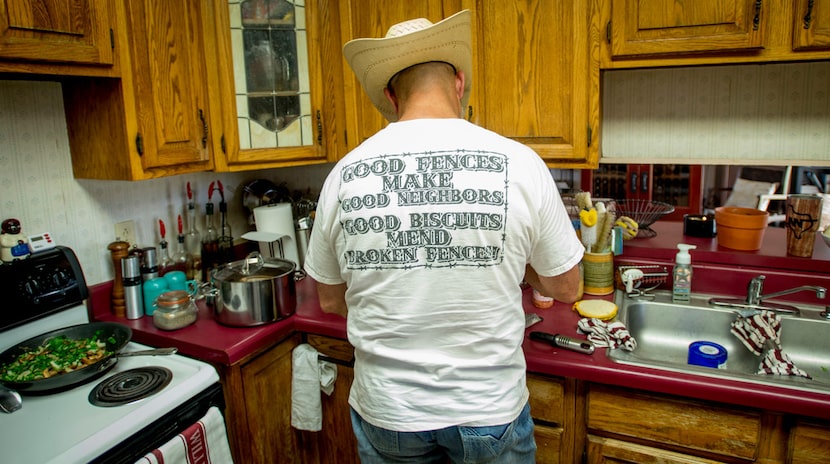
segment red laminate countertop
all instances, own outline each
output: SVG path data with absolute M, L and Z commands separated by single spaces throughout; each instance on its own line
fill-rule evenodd
M 597 349 L 592 356 L 557 348 L 526 338 L 523 346 L 529 372 L 582 379 L 588 381 L 725 403 L 821 418 L 830 420 L 830 394 L 822 394 L 691 375 L 614 363 L 606 355 L 606 349 Z M 297 283 L 297 314 L 281 321 L 252 328 L 233 328 L 218 324 L 206 306 L 200 302 L 199 318 L 195 324 L 176 331 L 163 331 L 156 328 L 149 317 L 133 320 L 115 317 L 110 313 L 109 304 L 112 282 L 91 286 L 90 307 L 93 319 L 119 322 L 132 327 L 134 341 L 154 346 L 177 346 L 182 354 L 219 364 L 232 365 L 252 354 L 269 347 L 296 331 L 346 339 L 346 319 L 320 311 L 313 279 L 308 277 Z M 745 278 L 760 269 L 781 279 L 781 285 L 802 284 L 805 278 L 821 282 L 830 281 L 830 251 L 821 240 L 817 240 L 813 259 L 788 258 L 783 247 L 783 229 L 767 231 L 764 247 L 760 252 L 739 252 L 718 247 L 714 239 L 682 237 L 682 223 L 659 223 L 652 227 L 659 233 L 656 238 L 627 241 L 623 255 L 617 257 L 617 261 L 673 263 L 677 242 L 696 244 L 699 249 L 691 251 L 694 269 L 693 291 L 723 290 L 725 294 L 738 294 L 745 289 Z M 524 311 L 538 313 L 544 320 L 526 331 L 540 331 L 584 338 L 575 328 L 579 317 L 569 306 L 558 302 L 550 309 L 539 309 L 533 306 L 530 288 L 524 290 Z
M 830 273 L 830 249 L 820 236 L 816 236 L 812 258 L 788 256 L 786 252 L 786 228 L 769 227 L 765 230 L 761 249 L 754 251 L 733 250 L 719 245 L 717 238 L 701 238 L 683 235 L 683 222 L 659 221 L 649 227 L 658 233 L 655 237 L 645 239 L 641 238 L 625 241 L 623 245 L 623 257 L 641 257 L 674 262 L 678 243 L 684 243 L 696 246 L 696 250 L 691 250 L 692 264 L 703 263 L 773 269 L 779 271 L 789 271 Z

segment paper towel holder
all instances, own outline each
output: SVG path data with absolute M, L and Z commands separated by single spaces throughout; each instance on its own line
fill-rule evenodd
M 264 231 L 251 231 L 242 235 L 242 238 L 247 240 L 256 241 L 262 243 L 267 243 L 271 257 L 277 257 L 285 260 L 285 253 L 283 247 L 282 239 L 289 236 L 284 234 L 280 234 Z M 274 245 L 276 242 L 279 249 L 279 256 L 274 255 Z

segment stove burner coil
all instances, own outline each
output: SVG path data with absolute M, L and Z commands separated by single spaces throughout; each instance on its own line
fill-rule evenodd
M 172 371 L 163 367 L 140 367 L 117 373 L 98 384 L 89 394 L 89 402 L 94 405 L 104 407 L 112 407 L 127 404 L 150 396 L 160 391 L 169 384 L 173 376 Z

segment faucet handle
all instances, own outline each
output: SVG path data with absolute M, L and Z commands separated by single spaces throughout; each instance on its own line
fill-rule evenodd
M 750 305 L 756 305 L 760 303 L 761 297 L 763 293 L 763 284 L 766 277 L 763 275 L 759 275 L 752 278 L 748 284 L 747 295 L 746 303 Z

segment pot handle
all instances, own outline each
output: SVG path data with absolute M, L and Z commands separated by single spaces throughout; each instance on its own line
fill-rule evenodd
M 299 269 L 294 271 L 294 282 L 298 281 L 303 280 L 306 276 L 307 275 L 305 271 L 301 269 Z
M 243 262 L 241 272 L 244 276 L 258 271 L 262 268 L 264 264 L 264 260 L 261 255 L 258 251 L 253 251 L 247 255 Z M 253 261 L 254 266 L 251 268 L 251 261 Z

